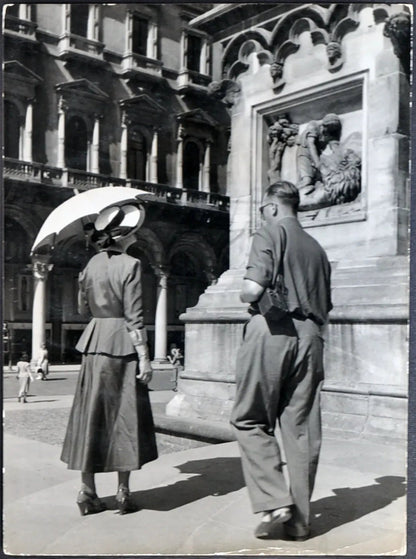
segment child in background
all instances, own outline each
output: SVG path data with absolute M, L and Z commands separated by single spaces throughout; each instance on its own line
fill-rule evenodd
M 18 402 L 27 403 L 27 395 L 30 384 L 30 382 L 34 380 L 30 367 L 29 358 L 27 353 L 23 353 L 20 360 L 17 363 L 17 375 L 16 377 L 19 381 L 19 385 Z

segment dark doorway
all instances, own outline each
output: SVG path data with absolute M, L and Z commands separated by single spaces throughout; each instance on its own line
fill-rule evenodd
M 147 148 L 145 138 L 141 134 L 135 133 L 133 138 L 129 138 L 127 162 L 127 170 L 128 178 L 142 180 L 146 180 Z
M 191 189 L 198 190 L 199 188 L 200 157 L 200 153 L 198 145 L 194 142 L 190 141 L 186 143 L 184 151 L 183 168 L 183 180 L 185 189 Z
M 88 26 L 89 4 L 72 4 L 71 7 L 71 15 L 70 32 L 73 34 L 87 38 Z
M 83 170 L 87 170 L 87 129 L 84 120 L 79 117 L 75 116 L 67 120 L 65 134 L 65 161 L 68 168 Z
M 5 156 L 12 158 L 19 159 L 20 128 L 20 122 L 19 110 L 15 104 L 6 100 L 4 103 L 4 132 L 5 136 L 4 138 Z

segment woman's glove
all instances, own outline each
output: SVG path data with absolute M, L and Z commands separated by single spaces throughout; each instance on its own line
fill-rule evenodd
M 151 381 L 153 372 L 151 365 L 148 349 L 147 342 L 147 333 L 145 329 L 135 329 L 137 330 L 130 331 L 129 334 L 131 338 L 139 359 L 139 372 L 136 376 L 137 379 L 144 384 L 147 384 Z
M 139 374 L 135 375 L 137 379 L 144 384 L 148 384 L 151 381 L 153 373 L 150 360 L 148 353 L 138 353 L 139 359 Z

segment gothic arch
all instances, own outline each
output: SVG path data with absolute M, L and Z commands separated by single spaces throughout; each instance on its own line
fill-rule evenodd
M 320 36 L 322 32 L 326 33 L 325 29 L 327 21 L 328 13 L 327 9 L 317 5 L 313 6 L 300 6 L 289 13 L 277 23 L 271 34 L 270 43 L 271 49 L 275 52 L 282 48 L 285 43 L 288 43 L 284 50 L 292 50 L 287 54 L 298 51 L 299 45 L 297 39 L 299 33 L 304 31 L 308 26 L 313 34 L 312 39 L 315 45 L 317 41 L 321 42 Z
M 166 267 L 166 257 L 163 245 L 159 238 L 150 228 L 142 227 L 136 234 L 137 241 L 133 244 L 145 254 L 150 264 L 154 269 Z
M 202 269 L 207 279 L 208 283 L 212 283 L 216 280 L 217 260 L 214 250 L 200 234 L 194 233 L 186 233 L 179 238 L 178 238 L 170 249 L 168 255 L 169 263 L 174 255 L 179 252 L 184 252 L 190 255 L 200 263 Z
M 13 204 L 5 203 L 4 213 L 5 217 L 17 222 L 25 231 L 27 233 L 28 237 L 32 243 L 35 239 L 41 227 L 43 222 L 41 218 L 31 212 L 26 208 Z
M 234 79 L 240 74 L 249 68 L 248 59 L 249 55 L 256 52 L 261 64 L 267 62 L 270 56 L 269 45 L 270 32 L 260 28 L 246 31 L 242 33 L 233 39 L 227 46 L 224 52 L 222 65 L 223 77 Z

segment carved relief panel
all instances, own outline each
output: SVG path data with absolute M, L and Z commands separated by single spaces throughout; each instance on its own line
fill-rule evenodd
M 253 163 L 256 170 L 256 185 L 268 185 L 279 180 L 289 180 L 299 188 L 301 200 L 300 209 L 300 219 L 308 225 L 365 219 L 364 191 L 365 187 L 365 109 L 364 104 L 365 74 L 352 80 L 339 80 L 304 95 L 298 93 L 274 105 L 270 102 L 257 110 L 257 148 L 264 156 Z M 260 203 L 263 192 L 254 193 L 255 202 Z M 255 208 L 253 225 L 258 226 Z

